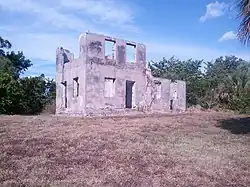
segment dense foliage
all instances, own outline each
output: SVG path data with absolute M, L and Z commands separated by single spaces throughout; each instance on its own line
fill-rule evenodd
M 25 72 L 28 68 L 32 66 L 31 61 L 25 57 L 23 53 L 19 51 L 18 52 L 10 51 L 12 46 L 10 42 L 0 37 L 0 114 L 36 114 L 42 112 L 46 105 L 52 103 L 55 97 L 55 84 L 54 80 L 47 79 L 43 74 L 39 76 L 35 77 L 27 77 L 21 78 L 20 75 Z
M 185 80 L 187 83 L 187 102 L 188 106 L 199 105 L 205 108 L 222 108 L 239 111 L 245 113 L 250 112 L 250 63 L 242 59 L 238 58 L 234 56 L 227 56 L 223 57 L 216 58 L 213 62 L 206 62 L 199 60 L 194 60 L 190 59 L 186 61 L 182 61 L 173 57 L 167 60 L 168 59 L 163 58 L 163 60 L 159 62 L 150 62 L 149 66 L 154 76 L 177 80 Z

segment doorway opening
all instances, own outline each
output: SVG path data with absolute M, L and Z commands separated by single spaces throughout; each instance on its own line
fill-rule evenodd
M 170 102 L 170 110 L 173 110 L 173 99 L 171 99 Z
M 67 108 L 67 81 L 65 81 L 63 82 L 60 83 L 63 85 L 63 100 L 64 108 Z
M 135 81 L 131 81 L 127 80 L 126 83 L 126 91 L 125 100 L 125 104 L 126 108 L 132 108 L 134 104 L 134 92 L 135 94 L 134 90 L 135 88 L 134 84 L 135 86 Z

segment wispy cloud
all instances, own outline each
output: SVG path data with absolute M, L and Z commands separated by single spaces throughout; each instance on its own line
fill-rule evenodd
M 117 1 L 105 0 L 99 1 L 91 0 L 87 1 L 77 0 L 61 0 L 61 6 L 69 10 L 73 10 L 78 11 L 82 14 L 89 14 L 92 19 L 97 23 L 102 23 L 106 25 L 112 26 L 119 27 L 132 30 L 134 31 L 138 31 L 138 26 L 137 28 L 134 24 L 134 11 L 130 8 L 132 7 L 127 6 L 124 2 L 121 1 L 120 0 L 118 4 Z
M 46 25 L 52 26 L 57 28 L 60 29 L 64 28 L 65 29 L 75 29 L 80 30 L 88 28 L 92 28 L 92 26 L 90 23 L 75 16 L 74 15 L 61 12 L 54 7 L 53 7 L 48 3 L 49 4 L 42 3 L 38 1 L 32 0 L 14 0 L 8 1 L 4 0 L 0 0 L 0 7 L 15 13 L 22 13 L 28 15 L 35 16 L 34 19 L 34 25 L 35 25 L 39 24 L 36 22 L 40 21 L 43 26 Z
M 236 33 L 233 32 L 233 31 L 229 31 L 225 33 L 224 33 L 219 40 L 219 42 L 225 41 L 228 40 L 233 40 L 237 39 L 237 37 Z
M 138 32 L 138 28 L 134 24 L 133 10 L 124 3 L 110 0 L 86 0 L 88 1 L 80 0 L 59 0 L 49 1 L 27 0 L 14 0 L 8 1 L 4 0 L 0 0 L 0 7 L 11 12 L 22 13 L 30 15 L 36 16 L 38 22 L 38 20 L 44 24 L 48 24 L 59 29 L 68 29 L 80 31 L 82 32 L 86 30 L 96 31 L 99 30 L 93 23 L 98 24 L 104 24 L 108 26 L 114 26 L 118 29 L 125 29 L 132 32 Z M 77 12 L 82 16 L 78 16 L 74 13 Z M 38 23 L 36 21 L 36 26 Z
M 205 15 L 201 16 L 200 19 L 201 22 L 205 22 L 206 20 L 216 18 L 221 16 L 225 14 L 225 12 L 228 7 L 228 5 L 224 3 L 221 3 L 217 1 L 216 2 L 207 4 L 206 7 L 206 11 Z
M 133 35 L 138 33 L 139 29 L 134 25 L 134 8 L 123 2 L 118 2 L 115 0 L 56 0 L 52 1 L 46 0 L 14 0 L 8 1 L 4 0 L 0 0 L 0 17 L 7 21 L 4 23 L 1 22 L 0 28 L 1 36 L 11 41 L 13 45 L 13 51 L 22 50 L 27 58 L 31 59 L 34 65 L 29 69 L 28 74 L 38 74 L 46 69 L 46 73 L 50 75 L 55 70 L 48 67 L 49 66 L 54 67 L 55 61 L 55 52 L 57 47 L 60 46 L 67 48 L 74 53 L 77 58 L 78 54 L 78 38 L 80 34 L 88 30 L 102 34 L 108 35 L 112 35 L 117 37 L 129 33 Z M 15 19 L 10 19 L 11 15 Z

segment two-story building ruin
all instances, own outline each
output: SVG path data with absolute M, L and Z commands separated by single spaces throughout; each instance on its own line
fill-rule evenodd
M 91 33 L 85 33 L 79 37 L 79 58 L 74 59 L 74 55 L 62 47 L 57 49 L 56 66 L 56 114 L 63 114 L 97 115 L 102 114 L 107 115 L 118 112 L 123 112 L 128 110 L 147 111 L 152 111 L 167 112 L 173 110 L 182 111 L 186 109 L 186 83 L 183 81 L 172 81 L 167 79 L 157 78 L 153 77 L 146 65 L 146 46 L 142 44 Z M 128 53 L 128 47 L 134 51 L 134 55 L 132 61 L 127 57 Z M 112 45 L 112 50 L 110 54 L 106 54 L 109 49 L 105 48 L 106 44 Z

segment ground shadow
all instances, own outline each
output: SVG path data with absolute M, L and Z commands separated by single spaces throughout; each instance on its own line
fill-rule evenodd
M 234 118 L 223 120 L 221 120 L 219 126 L 217 126 L 223 129 L 225 129 L 229 131 L 233 134 L 250 134 L 250 117 L 245 117 L 247 118 Z

